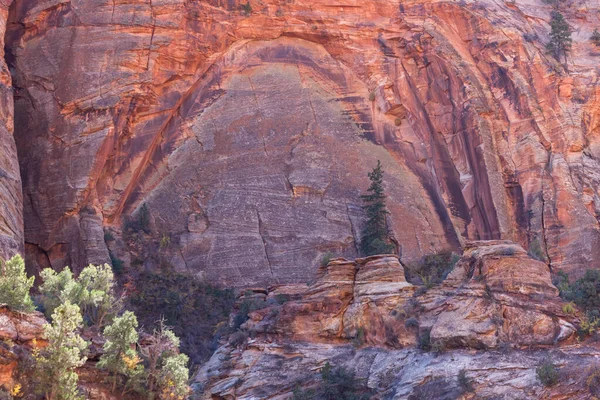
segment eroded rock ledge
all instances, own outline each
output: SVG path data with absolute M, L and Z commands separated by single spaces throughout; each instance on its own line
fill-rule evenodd
M 261 298 L 271 305 L 249 314 L 250 319 L 241 327 L 251 336 L 246 342 L 223 345 L 195 377 L 198 387 L 206 399 L 287 398 L 298 384 L 305 387 L 318 381 L 318 371 L 326 361 L 351 369 L 378 393 L 376 398 L 454 398 L 458 397 L 457 372 L 463 368 L 474 384 L 474 391 L 465 398 L 548 398 L 550 391 L 537 383 L 535 369 L 543 358 L 551 357 L 566 371 L 577 370 L 582 379 L 571 379 L 550 390 L 560 398 L 586 398 L 585 376 L 587 367 L 600 356 L 596 347 L 577 345 L 573 339 L 577 319 L 564 313 L 557 289 L 553 286 L 548 265 L 530 258 L 521 246 L 507 241 L 468 242 L 462 257 L 443 284 L 426 291 L 406 281 L 403 266 L 394 255 L 384 255 L 354 260 L 334 259 L 322 270 L 313 285 L 288 285 L 246 292 L 243 298 Z M 435 351 L 423 352 L 424 340 Z M 284 298 L 290 300 L 283 303 L 271 300 Z

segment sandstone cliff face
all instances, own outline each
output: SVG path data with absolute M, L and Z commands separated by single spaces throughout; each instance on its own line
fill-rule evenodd
M 468 242 L 466 252 L 444 284 L 423 293 L 405 280 L 402 265 L 393 256 L 377 256 L 353 261 L 334 259 L 314 284 L 301 290 L 298 285 L 273 287 L 266 294 L 259 289 L 243 295 L 250 298 L 264 297 L 268 306 L 250 314 L 250 318 L 242 327 L 251 337 L 246 341 L 232 341 L 220 348 L 198 373 L 195 379 L 197 392 L 205 399 L 288 399 L 295 387 L 307 388 L 320 382 L 319 370 L 326 362 L 349 369 L 374 392 L 373 399 L 471 399 L 490 398 L 513 399 L 585 399 L 591 396 L 586 382 L 590 369 L 600 356 L 595 343 L 576 343 L 573 337 L 578 317 L 562 312 L 562 303 L 545 264 L 531 259 L 519 245 L 504 241 Z M 551 359 L 560 370 L 560 385 L 545 389 L 536 378 L 536 369 L 545 359 Z M 457 379 L 461 369 L 472 383 L 472 390 L 464 390 Z M 287 295 L 289 300 L 280 306 L 269 300 Z
M 526 248 L 539 246 L 552 267 L 577 274 L 600 257 L 598 225 L 600 166 L 597 52 L 587 39 L 598 22 L 598 4 L 578 0 L 569 2 L 565 14 L 575 30 L 575 42 L 568 73 L 545 53 L 550 8 L 541 1 L 342 1 L 303 0 L 250 2 L 252 9 L 244 12 L 239 1 L 47 1 L 15 0 L 7 33 L 9 56 L 14 72 L 17 139 L 24 186 L 27 254 L 32 265 L 57 267 L 107 261 L 110 251 L 126 261 L 152 266 L 164 262 L 199 273 L 211 281 L 234 284 L 305 282 L 314 274 L 310 268 L 325 250 L 354 257 L 362 218 L 358 194 L 367 187 L 366 174 L 380 158 L 384 164 L 393 232 L 406 261 L 474 239 L 511 239 Z M 123 220 L 138 213 L 145 203 L 151 219 L 145 242 L 156 243 L 168 236 L 170 245 L 138 253 L 120 242 Z M 118 240 L 104 242 L 106 229 Z
M 22 250 L 23 246 L 23 222 L 21 181 L 17 157 L 17 152 L 13 136 L 13 93 L 10 74 L 4 59 L 4 36 L 11 0 L 1 0 L 0 5 L 0 258 L 7 258 Z

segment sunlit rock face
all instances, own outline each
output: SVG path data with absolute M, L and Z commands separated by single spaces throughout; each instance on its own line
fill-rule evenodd
M 4 59 L 4 36 L 8 15 L 8 11 L 11 1 L 3 0 L 0 3 L 0 259 L 9 257 L 22 250 L 23 244 L 23 222 L 21 181 L 17 156 L 17 152 L 13 136 L 13 91 L 10 74 Z
M 474 399 L 483 398 L 528 399 L 555 398 L 585 399 L 591 396 L 589 381 L 590 362 L 581 362 L 582 358 L 592 360 L 600 354 L 593 343 L 575 338 L 575 328 L 581 316 L 563 311 L 564 302 L 559 298 L 546 264 L 530 258 L 521 246 L 508 240 L 466 242 L 465 251 L 444 283 L 425 290 L 406 281 L 403 266 L 394 255 L 381 255 L 352 261 L 340 258 L 332 260 L 309 286 L 297 284 L 245 291 L 238 304 L 251 302 L 261 308 L 249 314 L 249 319 L 214 354 L 210 361 L 201 367 L 192 381 L 200 399 L 227 399 L 246 398 L 279 399 L 288 398 L 294 390 L 318 387 L 322 380 L 319 370 L 328 363 L 336 368 L 341 366 L 354 375 L 354 379 L 372 391 L 372 398 L 409 399 Z M 560 384 L 545 388 L 537 377 L 535 368 L 549 358 L 561 371 Z M 470 383 L 466 390 L 458 376 L 461 369 Z
M 250 2 L 252 10 L 246 14 L 238 1 L 47 1 L 17 0 L 11 9 L 7 38 L 8 58 L 14 72 L 16 137 L 23 180 L 26 252 L 31 267 L 74 265 L 108 261 L 110 252 L 127 265 L 157 266 L 169 264 L 226 285 L 304 282 L 312 277 L 322 253 L 328 251 L 354 258 L 364 217 L 359 196 L 368 186 L 367 172 L 381 159 L 384 168 L 391 229 L 406 262 L 446 248 L 457 249 L 465 240 L 508 239 L 539 250 L 554 269 L 579 274 L 598 258 L 598 187 L 600 180 L 598 53 L 588 39 L 598 22 L 597 5 L 572 3 L 564 13 L 575 29 L 573 53 L 566 72 L 545 51 L 550 7 L 541 1 L 500 2 L 360 1 L 331 2 L 316 0 Z M 144 204 L 149 216 L 148 233 L 131 235 L 122 229 L 125 219 L 136 218 Z

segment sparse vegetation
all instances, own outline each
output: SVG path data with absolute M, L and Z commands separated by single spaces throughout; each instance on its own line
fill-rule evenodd
M 171 238 L 170 235 L 166 234 L 163 234 L 160 240 L 160 245 L 159 243 L 160 250 L 169 246 L 171 242 Z
M 405 271 L 407 280 L 413 284 L 424 285 L 424 287 L 428 289 L 442 282 L 454 268 L 460 257 L 455 253 L 448 251 L 442 252 L 425 256 L 421 261 L 407 265 Z
M 109 252 L 109 255 L 111 260 L 112 268 L 113 272 L 117 275 L 122 275 L 125 269 L 125 265 L 124 261 L 116 256 L 111 252 Z
M 212 353 L 216 349 L 219 337 L 225 330 L 225 324 L 233 308 L 235 297 L 232 290 L 223 290 L 201 282 L 189 275 L 170 271 L 164 271 L 160 273 L 145 272 L 136 277 L 129 295 L 129 306 L 136 314 L 141 325 L 147 327 L 154 327 L 157 321 L 164 317 L 165 324 L 172 327 L 173 332 L 180 338 L 182 351 L 188 355 L 194 363 L 205 361 Z
M 29 312 L 33 311 L 35 307 L 29 293 L 34 283 L 34 277 L 28 277 L 25 268 L 25 264 L 23 259 L 20 255 L 16 255 L 7 261 L 0 260 L 0 304 L 6 304 L 12 309 L 18 311 Z
M 600 396 L 600 365 L 592 365 L 589 369 L 587 375 L 586 381 L 586 385 L 591 395 L 596 398 Z
M 328 361 L 320 371 L 321 377 L 321 382 L 315 387 L 311 389 L 303 390 L 298 386 L 293 392 L 293 400 L 300 400 L 311 399 L 314 400 L 366 400 L 372 397 L 372 391 L 368 389 L 365 383 L 355 377 L 354 373 L 342 367 L 333 368 Z
M 585 272 L 584 276 L 573 283 L 570 283 L 568 274 L 561 271 L 554 277 L 553 282 L 559 290 L 561 298 L 574 303 L 581 308 L 592 317 L 596 318 L 600 318 L 600 270 L 594 269 L 590 269 Z
M 599 29 L 595 29 L 590 39 L 592 43 L 596 46 L 600 47 L 600 32 L 597 30 Z
M 430 329 L 426 329 L 420 333 L 418 340 L 418 348 L 424 351 L 431 351 L 432 348 L 431 345 Z
M 516 252 L 514 248 L 512 247 L 508 247 L 506 248 L 502 248 L 498 253 L 499 255 L 508 256 L 512 256 L 516 254 Z
M 334 257 L 334 255 L 332 252 L 328 251 L 327 252 L 323 254 L 322 258 L 320 263 L 321 267 L 326 267 L 329 263 Z
M 245 297 L 242 301 L 239 306 L 239 310 L 234 317 L 233 322 L 233 331 L 240 329 L 241 325 L 245 323 L 249 318 L 249 314 L 254 311 L 264 308 L 267 306 L 266 302 L 254 297 L 251 292 L 247 292 Z
M 554 8 L 554 9 L 558 11 L 560 9 L 560 5 L 566 0 L 543 0 L 544 2 L 544 3 L 552 5 Z
M 160 399 L 173 399 L 182 400 L 189 393 L 189 388 L 187 383 L 189 379 L 189 372 L 187 365 L 189 360 L 187 356 L 179 353 L 180 340 L 171 329 L 164 324 L 164 320 L 161 320 L 151 337 L 145 339 L 146 345 L 139 350 L 146 364 L 146 387 L 151 397 L 157 394 Z
M 358 327 L 356 331 L 356 336 L 352 339 L 351 343 L 352 343 L 354 347 L 358 348 L 362 347 L 365 343 L 366 342 L 365 333 L 365 328 L 363 327 Z
M 413 317 L 409 317 L 405 322 L 405 327 L 410 329 L 411 328 L 417 328 L 419 327 L 419 323 L 417 319 Z
M 565 314 L 575 314 L 577 310 L 575 305 L 573 302 L 569 302 L 569 303 L 563 305 L 562 310 Z
M 246 16 L 252 15 L 251 14 L 253 9 L 250 3 L 250 1 L 248 1 L 244 4 L 242 4 L 242 13 Z
M 376 98 L 376 95 L 374 91 L 372 92 L 370 92 L 369 95 L 369 101 L 373 102 Z
M 529 245 L 528 255 L 532 258 L 539 261 L 545 262 L 547 261 L 546 256 L 542 248 L 539 240 L 538 239 L 534 239 Z
M 466 393 L 473 392 L 474 388 L 473 387 L 472 380 L 467 377 L 465 369 L 461 369 L 458 374 L 457 378 L 459 389 L 460 387 L 462 394 Z
M 552 361 L 549 359 L 545 359 L 536 369 L 536 374 L 539 381 L 545 386 L 552 386 L 559 382 L 559 371 Z
M 386 207 L 386 196 L 384 192 L 383 181 L 383 176 L 384 172 L 379 160 L 376 167 L 368 174 L 371 184 L 367 191 L 368 194 L 360 196 L 364 203 L 364 207 L 368 219 L 361 238 L 361 251 L 367 256 L 372 255 L 390 253 L 394 251 L 394 246 L 389 243 L 387 221 L 387 216 L 389 213 Z
M 150 211 L 147 204 L 143 203 L 134 218 L 130 217 L 126 219 L 125 218 L 124 229 L 125 232 L 130 233 L 142 231 L 147 234 L 151 234 L 151 220 Z

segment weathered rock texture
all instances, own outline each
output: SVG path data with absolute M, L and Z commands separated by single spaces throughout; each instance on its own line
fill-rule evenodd
M 505 354 L 498 352 L 474 352 L 463 350 L 456 350 L 438 354 L 432 354 L 413 349 L 389 350 L 378 348 L 356 349 L 350 345 L 315 344 L 303 342 L 273 343 L 251 340 L 244 349 L 229 346 L 220 348 L 209 362 L 197 374 L 195 387 L 203 399 L 245 400 L 254 399 L 289 399 L 296 387 L 307 389 L 320 383 L 319 369 L 327 362 L 337 367 L 341 366 L 355 373 L 356 379 L 364 382 L 378 394 L 373 399 L 417 400 L 428 399 L 445 400 L 468 399 L 508 399 L 512 400 L 565 399 L 581 400 L 592 398 L 586 384 L 588 368 L 600 360 L 600 351 L 593 347 L 567 347 L 553 351 L 543 350 L 532 352 L 517 350 Z M 536 369 L 548 356 L 553 359 L 557 367 L 561 369 L 561 384 L 546 389 L 536 378 Z M 464 370 L 473 387 L 474 392 L 464 393 L 458 382 L 458 372 Z
M 565 2 L 565 15 L 574 28 L 574 48 L 567 72 L 545 53 L 550 7 L 539 0 L 507 1 L 342 0 L 250 1 L 252 10 L 247 14 L 239 1 L 15 0 L 7 34 L 10 63 L 14 71 L 16 136 L 24 187 L 25 240 L 30 265 L 57 267 L 107 261 L 110 250 L 127 263 L 170 264 L 195 271 L 211 281 L 238 285 L 301 282 L 311 278 L 320 253 L 328 250 L 354 257 L 362 219 L 359 195 L 367 186 L 366 174 L 380 158 L 385 168 L 392 230 L 407 260 L 475 239 L 510 239 L 526 248 L 539 246 L 552 267 L 577 274 L 599 258 L 600 175 L 598 53 L 588 39 L 598 22 L 598 3 L 579 0 Z M 144 241 L 156 244 L 141 251 L 120 233 L 124 219 L 137 214 L 145 203 L 151 217 Z M 116 240 L 105 243 L 104 230 L 111 229 Z M 10 168 L 11 183 L 17 181 L 15 168 Z M 162 237 L 170 238 L 167 246 L 157 246 Z M 7 214 L 18 223 L 18 212 Z
M 0 0 L 0 258 L 8 258 L 23 249 L 23 228 L 22 195 L 21 182 L 17 157 L 17 152 L 13 136 L 13 93 L 10 74 L 4 59 L 4 35 L 7 22 L 9 6 L 13 0 Z
M 20 383 L 16 378 L 16 371 L 20 361 L 22 361 L 23 347 L 43 346 L 44 342 L 43 337 L 43 328 L 47 321 L 42 314 L 37 312 L 29 314 L 14 312 L 4 305 L 0 305 L 0 388 L 11 391 L 15 385 Z
M 552 283 L 550 272 L 544 263 L 531 259 L 521 247 L 511 242 L 469 242 L 463 256 L 444 284 L 419 298 L 423 309 L 422 328 L 429 328 L 431 341 L 447 348 L 455 347 L 496 348 L 502 343 L 520 346 L 551 345 L 568 338 L 576 331 L 571 318 L 562 311 L 563 302 L 558 296 L 558 291 Z
M 251 314 L 251 319 L 246 325 L 248 329 L 258 332 L 292 337 L 297 340 L 308 340 L 314 342 L 332 342 L 356 338 L 369 344 L 397 347 L 415 344 L 415 331 L 405 327 L 404 320 L 394 310 L 399 309 L 410 300 L 416 288 L 405 280 L 403 267 L 395 256 L 375 256 L 365 259 L 359 259 L 354 262 L 343 259 L 337 259 L 330 262 L 322 276 L 302 294 L 298 300 L 286 302 L 282 307 L 276 306 L 262 309 Z M 289 291 L 285 286 L 276 288 L 269 293 L 269 297 L 289 296 Z
M 349 369 L 382 399 L 430 399 L 485 398 L 519 399 L 564 398 L 582 399 L 591 397 L 586 381 L 589 369 L 600 361 L 600 354 L 594 342 L 583 346 L 573 340 L 577 318 L 562 311 L 562 303 L 545 264 L 529 258 L 521 246 L 505 241 L 468 242 L 465 253 L 444 283 L 424 293 L 405 281 L 402 265 L 393 256 L 376 256 L 351 262 L 343 259 L 333 260 L 315 283 L 301 293 L 299 286 L 279 286 L 265 292 L 258 290 L 244 295 L 245 301 L 263 296 L 269 306 L 252 313 L 243 327 L 252 339 L 242 343 L 233 340 L 219 349 L 195 377 L 197 391 L 206 399 L 286 399 L 296 386 L 306 388 L 319 382 L 318 370 L 327 363 Z M 549 358 L 561 369 L 560 385 L 546 390 L 536 378 L 536 367 Z M 461 389 L 457 373 L 464 369 L 474 391 L 467 393 Z M 271 301 L 285 295 L 291 300 L 281 305 Z M 430 348 L 434 354 L 415 349 L 417 342 L 422 349 Z

